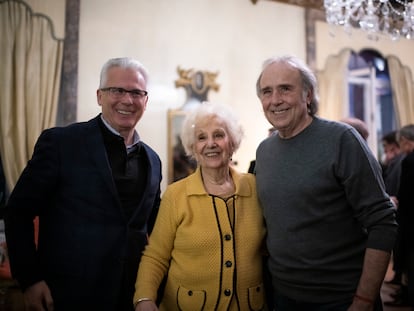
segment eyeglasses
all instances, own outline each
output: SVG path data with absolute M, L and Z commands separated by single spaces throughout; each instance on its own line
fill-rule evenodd
M 104 91 L 108 91 L 111 97 L 115 99 L 120 99 L 124 97 L 127 93 L 129 93 L 133 99 L 141 99 L 148 95 L 148 92 L 143 90 L 137 89 L 131 90 L 127 90 L 123 88 L 117 87 L 105 87 L 107 88 L 102 88 L 99 90 Z

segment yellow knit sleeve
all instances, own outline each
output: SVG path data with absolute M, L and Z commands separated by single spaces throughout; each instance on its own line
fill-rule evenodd
M 149 239 L 149 243 L 146 247 L 139 266 L 135 287 L 134 302 L 143 297 L 149 298 L 155 301 L 157 297 L 157 290 L 168 270 L 176 231 L 177 228 L 175 199 L 177 196 L 173 188 L 167 188 L 162 198 L 159 212 L 153 230 Z

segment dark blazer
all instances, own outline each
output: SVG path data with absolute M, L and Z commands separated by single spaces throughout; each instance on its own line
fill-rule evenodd
M 401 162 L 401 172 L 400 185 L 397 198 L 398 198 L 399 205 L 397 211 L 397 220 L 399 224 L 399 233 L 400 233 L 402 258 L 407 258 L 409 249 L 414 250 L 413 235 L 414 237 L 414 198 L 413 187 L 412 185 L 414 181 L 414 152 L 410 152 Z
M 146 188 L 132 218 L 128 221 L 121 206 L 111 172 L 98 122 L 99 116 L 87 122 L 77 123 L 69 126 L 45 130 L 40 136 L 36 144 L 32 158 L 28 163 L 9 198 L 6 208 L 5 222 L 6 236 L 13 278 L 18 280 L 23 289 L 40 280 L 45 280 L 51 289 L 57 311 L 62 310 L 130 310 L 119 306 L 120 295 L 132 303 L 132 299 L 137 270 L 142 252 L 147 242 L 147 235 L 152 229 L 158 209 L 160 198 L 161 164 L 159 157 L 149 146 L 143 144 L 149 163 Z M 37 251 L 34 243 L 33 222 L 34 217 L 39 215 L 39 234 Z

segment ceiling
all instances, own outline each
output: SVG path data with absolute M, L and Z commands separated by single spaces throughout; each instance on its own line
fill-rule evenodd
M 271 1 L 278 2 L 295 5 L 307 8 L 310 8 L 322 10 L 324 9 L 324 1 L 322 0 L 251 0 L 252 3 L 255 4 L 259 1 Z

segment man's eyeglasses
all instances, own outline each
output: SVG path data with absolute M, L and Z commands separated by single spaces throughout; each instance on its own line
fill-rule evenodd
M 148 92 L 143 90 L 137 89 L 131 90 L 127 90 L 123 88 L 117 87 L 105 87 L 107 88 L 102 88 L 99 90 L 104 91 L 108 91 L 111 97 L 115 99 L 120 99 L 124 97 L 127 93 L 129 93 L 133 99 L 141 99 L 148 95 Z

